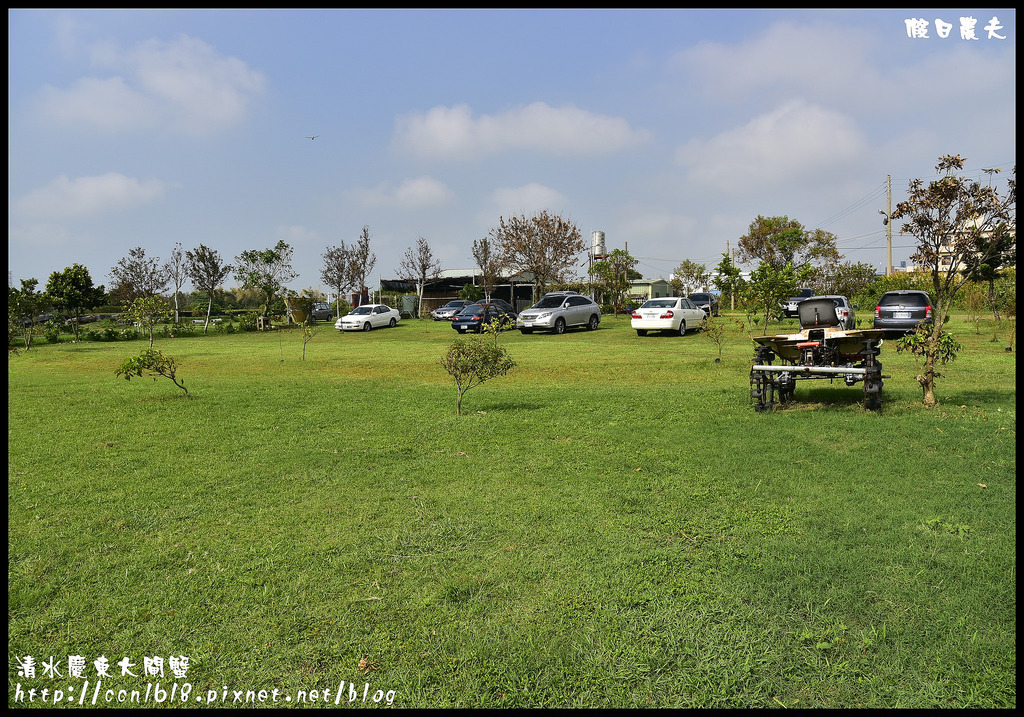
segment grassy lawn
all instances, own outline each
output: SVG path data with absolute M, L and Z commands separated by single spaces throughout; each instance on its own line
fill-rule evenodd
M 882 412 L 863 411 L 861 387 L 801 382 L 793 406 L 759 415 L 750 404 L 748 378 L 753 351 L 746 333 L 733 326 L 718 364 L 716 347 L 700 335 L 636 337 L 626 318 L 606 317 L 598 331 L 499 338 L 519 366 L 509 374 L 466 393 L 462 417 L 455 417 L 455 390 L 438 362 L 455 334 L 446 324 L 405 320 L 395 329 L 343 335 L 326 326 L 305 348 L 297 331 L 157 340 L 156 347 L 177 358 L 191 398 L 164 379 L 116 379 L 114 368 L 146 343 L 38 344 L 9 359 L 8 595 L 9 706 L 17 688 L 77 688 L 81 680 L 18 676 L 19 658 L 55 659 L 66 676 L 68 656 L 85 656 L 91 696 L 95 659 L 104 655 L 113 666 L 103 688 L 145 691 L 148 682 L 190 684 L 189 704 L 231 690 L 332 691 L 343 683 L 387 694 L 401 707 L 1014 707 L 1016 690 L 1015 357 L 985 328 L 955 320 L 951 329 L 967 349 L 938 382 L 939 408 L 923 409 L 914 360 L 888 343 L 881 352 L 887 379 Z M 187 678 L 123 677 L 116 661 L 170 655 L 189 657 Z

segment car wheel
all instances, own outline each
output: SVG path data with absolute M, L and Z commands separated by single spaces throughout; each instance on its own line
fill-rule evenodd
M 589 320 L 588 325 L 588 330 L 593 331 L 597 329 L 599 324 L 599 320 L 597 315 L 592 315 Z
M 564 334 L 566 329 L 566 323 L 564 319 L 560 318 L 556 320 L 554 327 L 554 332 L 557 334 Z
M 370 321 L 363 324 L 363 331 L 366 332 L 370 331 L 372 328 Z
M 389 323 L 389 327 L 393 328 L 397 325 L 397 320 L 394 318 L 392 318 Z
M 680 336 L 684 336 L 686 332 L 686 324 L 685 320 L 681 320 L 678 330 L 679 337 Z
M 647 330 L 641 329 L 637 329 L 636 332 L 638 336 L 643 337 L 647 335 Z

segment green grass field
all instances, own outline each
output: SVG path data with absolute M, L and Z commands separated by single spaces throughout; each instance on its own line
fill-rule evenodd
M 8 598 L 9 706 L 26 706 L 29 688 L 67 691 L 77 702 L 83 679 L 68 677 L 68 656 L 84 656 L 90 703 L 100 655 L 113 667 L 101 687 L 143 694 L 152 682 L 189 690 L 184 705 L 233 704 L 233 691 L 279 690 L 278 705 L 317 698 L 356 704 L 414 707 L 1014 707 L 1016 689 L 1015 358 L 987 327 L 954 320 L 952 330 L 967 349 L 938 382 L 939 408 L 924 409 L 913 357 L 883 346 L 886 381 L 882 412 L 865 412 L 860 389 L 822 381 L 799 384 L 792 407 L 756 414 L 748 397 L 752 342 L 734 326 L 722 353 L 702 336 L 637 338 L 625 317 L 606 317 L 599 330 L 561 336 L 504 334 L 499 339 L 518 364 L 513 372 L 466 393 L 462 416 L 455 416 L 455 390 L 438 362 L 455 334 L 447 325 L 407 320 L 394 329 L 343 335 L 325 326 L 303 351 L 298 331 L 157 340 L 156 347 L 178 359 L 189 398 L 165 379 L 117 379 L 113 370 L 145 342 L 37 345 L 9 358 Z M 128 657 L 139 674 L 145 656 L 188 656 L 187 677 L 122 676 L 116 662 Z M 26 655 L 38 661 L 35 678 L 18 673 Z M 45 660 L 55 661 L 63 678 L 43 676 Z

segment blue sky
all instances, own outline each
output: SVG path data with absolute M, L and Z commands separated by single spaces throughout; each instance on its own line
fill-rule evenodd
M 592 230 L 604 231 L 608 249 L 628 248 L 647 278 L 665 277 L 686 258 L 713 266 L 758 215 L 783 215 L 835 233 L 845 258 L 884 267 L 886 238 L 878 210 L 885 209 L 885 177 L 891 174 L 894 206 L 913 177 L 930 178 L 940 154 L 966 156 L 968 173 L 998 166 L 1002 183 L 1015 163 L 1015 11 L 972 7 L 959 9 L 859 10 L 9 10 L 9 268 L 14 279 L 39 278 L 77 262 L 88 266 L 95 282 L 109 284 L 109 269 L 135 245 L 165 261 L 177 241 L 187 250 L 206 243 L 229 262 L 243 250 L 269 248 L 282 238 L 295 248 L 293 290 L 317 286 L 325 247 L 354 242 L 368 225 L 378 275 L 393 279 L 404 251 L 425 237 L 446 269 L 472 267 L 471 244 L 498 224 L 499 217 L 547 209 L 575 222 L 589 243 Z M 913 241 L 894 235 L 893 263 L 910 258 Z M 909 37 L 907 18 L 928 20 L 927 37 Z M 960 17 L 976 17 L 975 40 L 960 39 Z M 953 26 L 947 38 L 937 36 L 936 18 Z

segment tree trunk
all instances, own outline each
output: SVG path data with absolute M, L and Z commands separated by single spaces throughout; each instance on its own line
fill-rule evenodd
M 995 299 L 994 278 L 990 278 L 988 281 L 989 287 L 989 299 L 990 305 L 993 311 L 995 320 L 999 322 L 1000 318 L 998 307 Z
M 210 318 L 212 313 L 212 294 L 211 294 L 208 305 L 208 310 L 204 327 L 204 334 L 208 333 L 208 327 L 210 322 Z
M 937 403 L 935 396 L 935 374 L 934 370 L 935 358 L 935 353 L 934 349 L 929 348 L 926 354 L 924 371 L 923 375 L 917 378 L 923 390 L 923 404 L 928 408 L 934 407 Z

